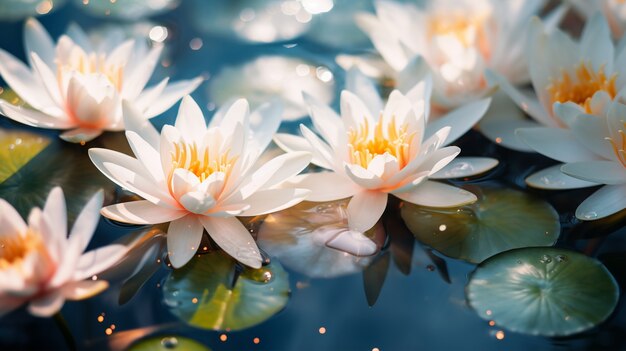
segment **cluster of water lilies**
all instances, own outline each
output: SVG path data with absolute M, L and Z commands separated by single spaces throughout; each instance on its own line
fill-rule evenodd
M 446 183 L 446 179 L 466 178 L 485 173 L 496 166 L 499 160 L 483 157 L 458 157 L 462 149 L 451 144 L 473 127 L 501 146 L 522 151 L 535 151 L 561 163 L 528 176 L 529 186 L 545 189 L 570 189 L 604 185 L 578 206 L 576 216 L 582 220 L 598 220 L 626 209 L 626 45 L 612 38 L 622 34 L 624 26 L 620 13 L 606 9 L 603 1 L 562 3 L 539 19 L 546 0 L 429 1 L 423 7 L 386 0 L 375 1 L 376 14 L 359 14 L 354 20 L 370 38 L 378 54 L 373 56 L 339 56 L 336 61 L 347 70 L 338 112 L 314 96 L 303 96 L 311 120 L 300 125 L 301 136 L 278 132 L 284 113 L 279 100 L 270 100 L 251 111 L 246 99 L 229 100 L 209 119 L 190 95 L 201 83 L 201 78 L 170 83 L 167 78 L 146 89 L 164 46 L 147 47 L 145 42 L 108 40 L 96 46 L 80 28 L 73 26 L 55 42 L 37 20 L 29 19 L 24 28 L 27 65 L 0 49 L 0 76 L 26 104 L 18 105 L 0 100 L 0 113 L 14 121 L 34 127 L 62 130 L 60 139 L 87 146 L 104 131 L 124 131 L 134 156 L 104 148 L 89 148 L 89 156 L 95 167 L 118 186 L 140 196 L 140 200 L 111 204 L 100 209 L 104 197 L 97 193 L 76 220 L 68 238 L 64 198 L 59 187 L 51 191 L 43 209 L 33 208 L 26 225 L 10 204 L 0 198 L 0 316 L 26 303 L 33 314 L 47 317 L 59 311 L 64 300 L 86 298 L 108 287 L 96 275 L 116 264 L 127 252 L 125 245 L 109 245 L 83 254 L 96 228 L 100 213 L 113 221 L 140 225 L 167 223 L 167 254 L 173 268 L 184 267 L 199 251 L 205 230 L 220 249 L 245 265 L 258 269 L 263 263 L 262 251 L 239 217 L 263 216 L 292 207 L 303 201 L 320 202 L 348 199 L 345 208 L 347 219 L 340 244 L 336 235 L 323 240 L 350 253 L 363 253 L 363 242 L 371 244 L 370 255 L 379 247 L 363 234 L 374 228 L 387 208 L 390 194 L 404 202 L 431 208 L 454 208 L 477 202 L 476 194 Z M 589 17 L 577 42 L 557 27 L 571 4 Z M 149 121 L 180 101 L 175 123 L 158 129 Z M 283 152 L 271 158 L 264 152 L 273 141 Z M 394 86 L 390 93 L 379 95 L 381 83 Z

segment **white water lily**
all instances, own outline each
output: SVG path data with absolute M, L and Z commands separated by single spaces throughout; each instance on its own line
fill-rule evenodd
M 126 247 L 122 245 L 109 245 L 83 253 L 91 239 L 100 218 L 99 212 L 103 199 L 103 193 L 99 192 L 91 198 L 78 216 L 68 236 L 66 205 L 62 190 L 57 187 L 50 192 L 43 209 L 35 208 L 30 213 L 27 224 L 10 204 L 0 198 L 0 279 L 0 317 L 24 304 L 28 304 L 28 311 L 34 315 L 44 317 L 53 315 L 61 309 L 65 300 L 79 300 L 91 297 L 107 288 L 108 282 L 97 279 L 96 275 L 112 266 L 120 260 L 126 252 Z
M 518 129 L 517 134 L 539 153 L 565 163 L 555 167 L 573 178 L 562 177 L 560 182 L 552 181 L 556 188 L 574 188 L 602 184 L 606 184 L 583 202 L 576 210 L 576 216 L 583 220 L 594 220 L 606 217 L 626 208 L 626 106 L 624 102 L 625 90 L 613 101 L 605 104 L 603 114 L 592 115 L 574 108 L 557 110 L 563 119 L 567 121 L 569 130 L 552 127 Z M 557 171 L 548 170 L 543 173 L 548 174 Z
M 25 46 L 30 68 L 5 51 L 0 49 L 0 74 L 6 82 L 31 108 L 15 106 L 5 101 L 0 101 L 0 109 L 3 114 L 18 122 L 37 127 L 64 130 L 60 137 L 71 142 L 88 142 L 105 131 L 119 131 L 124 129 L 121 100 L 129 100 L 146 120 L 165 111 L 183 96 L 194 90 L 201 83 L 201 78 L 169 84 L 167 77 L 151 88 L 144 89 L 156 66 L 163 47 L 156 46 L 149 50 L 145 43 L 130 40 L 119 43 L 117 37 L 113 37 L 111 42 L 105 42 L 98 48 L 94 48 L 85 33 L 76 26 L 71 27 L 66 34 L 61 36 L 55 44 L 40 23 L 30 18 L 25 25 Z
M 396 74 L 391 78 L 396 80 L 399 91 L 406 92 L 420 80 L 426 71 L 431 71 L 434 79 L 433 103 L 440 108 L 449 109 L 488 95 L 490 90 L 483 73 L 485 68 L 490 68 L 500 73 L 515 84 L 523 84 L 529 81 L 524 47 L 525 39 L 524 31 L 529 19 L 540 11 L 545 4 L 545 0 L 478 0 L 448 1 L 436 0 L 425 1 L 422 7 L 386 0 L 376 0 L 376 15 L 364 13 L 357 16 L 357 23 L 369 36 L 376 49 Z M 367 64 L 372 61 L 357 60 L 363 71 L 375 72 L 380 69 Z M 553 16 L 555 23 L 560 17 L 562 11 L 556 11 Z M 350 65 L 344 56 L 338 62 Z
M 590 18 L 598 12 L 601 12 L 607 20 L 613 34 L 617 38 L 621 38 L 626 30 L 626 3 L 622 0 L 566 0 L 573 5 L 574 9 L 586 19 Z
M 606 20 L 598 13 L 585 26 L 580 41 L 576 42 L 560 30 L 548 33 L 541 21 L 536 18 L 532 20 L 527 51 L 529 60 L 529 70 L 535 94 L 527 94 L 517 89 L 503 77 L 494 72 L 488 72 L 487 77 L 516 102 L 518 106 L 534 119 L 534 123 L 522 118 L 510 119 L 515 113 L 500 113 L 500 124 L 480 125 L 483 133 L 505 146 L 517 149 L 524 149 L 520 141 L 513 136 L 514 129 L 521 127 L 544 126 L 551 127 L 568 128 L 567 113 L 557 113 L 556 108 L 575 109 L 584 113 L 602 116 L 608 104 L 626 83 L 626 50 L 614 46 Z
M 145 121 L 128 105 L 123 105 L 127 127 L 126 135 L 136 158 L 110 150 L 93 148 L 89 150 L 90 157 L 99 170 L 118 185 L 129 190 L 146 199 L 104 207 L 101 214 L 117 221 L 138 224 L 152 224 L 170 222 L 167 237 L 168 254 L 172 265 L 177 268 L 187 263 L 198 250 L 204 229 L 223 250 L 246 265 L 257 268 L 262 265 L 260 252 L 248 230 L 236 217 L 262 215 L 283 209 L 299 203 L 309 194 L 309 190 L 279 188 L 282 182 L 297 174 L 307 166 L 311 158 L 310 153 L 302 152 L 282 154 L 256 168 L 255 162 L 271 141 L 280 123 L 281 107 L 274 102 L 260 107 L 250 115 L 247 100 L 239 99 L 229 107 L 219 110 L 208 127 L 199 107 L 190 96 L 182 99 L 175 126 L 165 125 L 160 134 L 149 122 Z M 248 121 L 263 121 L 253 127 Z
M 311 162 L 331 172 L 312 173 L 296 176 L 293 181 L 295 186 L 311 189 L 312 193 L 306 200 L 320 202 L 352 197 L 347 207 L 348 223 L 350 230 L 363 232 L 373 227 L 384 212 L 389 193 L 407 202 L 433 207 L 456 207 L 476 201 L 474 194 L 449 185 L 429 180 L 429 178 L 446 178 L 440 173 L 449 171 L 458 176 L 467 176 L 484 172 L 470 168 L 443 169 L 459 154 L 460 148 L 453 146 L 445 147 L 448 136 L 464 128 L 451 129 L 440 125 L 441 120 L 427 126 L 431 88 L 430 80 L 426 79 L 413 88 L 406 96 L 396 90 L 391 93 L 385 107 L 372 84 L 358 84 L 357 95 L 345 89 L 341 95 L 341 117 L 330 108 L 307 96 L 313 124 L 324 140 L 305 126 L 301 124 L 302 137 L 278 133 L 274 140 L 284 149 L 309 151 L 314 155 Z M 486 99 L 453 112 L 456 116 L 448 117 L 447 121 L 456 120 L 463 117 L 476 121 L 485 111 L 490 101 Z M 466 131 L 474 123 L 469 121 Z

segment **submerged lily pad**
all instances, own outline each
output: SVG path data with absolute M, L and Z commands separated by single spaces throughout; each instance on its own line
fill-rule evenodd
M 152 336 L 139 341 L 130 346 L 126 351 L 169 351 L 174 350 L 197 351 L 208 351 L 212 350 L 193 339 L 181 336 L 159 335 L 161 336 Z
M 606 268 L 599 261 L 576 252 L 562 249 L 541 247 L 518 249 L 503 253 L 486 260 L 473 273 L 466 289 L 468 302 L 484 320 L 493 320 L 495 324 L 513 331 L 535 335 L 554 336 L 565 336 L 584 331 L 604 321 L 611 313 L 617 304 L 619 293 L 616 281 Z
M 289 298 L 289 288 L 288 275 L 276 260 L 260 269 L 245 268 L 240 275 L 235 260 L 219 250 L 195 257 L 183 267 L 172 272 L 163 284 L 164 301 L 172 313 L 186 323 L 199 328 L 217 330 L 239 330 L 259 324 L 283 309 Z
M 479 199 L 476 203 L 458 208 L 448 209 L 435 209 L 404 203 L 401 212 L 402 218 L 417 240 L 452 258 L 457 258 L 474 263 L 478 263 L 491 256 L 510 249 L 533 246 L 551 246 L 557 241 L 560 231 L 560 224 L 558 214 L 550 204 L 520 191 L 494 186 L 480 186 L 482 187 L 468 189 L 476 194 Z
M 8 131 L 0 130 L 0 184 L 15 173 L 51 143 L 49 138 L 38 134 L 21 131 Z
M 258 236 L 258 245 L 271 255 L 279 258 L 284 265 L 294 270 L 311 277 L 332 277 L 361 271 L 371 263 L 374 255 L 380 250 L 384 241 L 384 232 L 380 225 L 376 225 L 373 229 L 365 233 L 350 231 L 347 225 L 347 199 L 324 203 L 304 202 L 291 208 L 268 215 L 259 229 Z

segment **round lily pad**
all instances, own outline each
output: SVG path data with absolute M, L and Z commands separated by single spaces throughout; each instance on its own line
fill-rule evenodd
M 606 268 L 599 261 L 576 252 L 564 249 L 536 247 L 512 250 L 495 256 L 480 264 L 472 274 L 466 289 L 468 302 L 483 319 L 492 320 L 498 325 L 509 330 L 533 335 L 556 336 L 564 336 L 574 334 L 589 329 L 605 320 L 615 308 L 619 297 L 618 287 L 616 281 Z
M 6 130 L 0 130 L 0 183 L 4 182 L 40 152 L 47 147 L 50 142 L 48 137 L 41 135 L 24 131 Z
M 178 350 L 193 351 L 208 351 L 212 350 L 193 339 L 181 336 L 167 335 L 162 335 L 158 336 L 152 336 L 133 343 L 126 351 L 174 351 Z
M 478 196 L 478 201 L 473 204 L 458 208 L 446 209 L 436 209 L 404 203 L 400 212 L 406 224 L 417 240 L 449 257 L 461 259 L 473 263 L 478 263 L 495 254 L 515 248 L 535 246 L 552 246 L 556 241 L 560 233 L 560 224 L 558 214 L 552 206 L 544 201 L 519 191 L 498 186 L 486 186 L 467 188 Z
M 375 226 L 373 230 L 363 233 L 356 233 L 348 229 L 346 208 L 348 200 L 340 200 L 326 203 L 312 202 L 303 202 L 291 208 L 268 215 L 259 229 L 257 238 L 259 246 L 269 254 L 279 259 L 287 267 L 310 277 L 333 277 L 361 271 L 371 263 L 375 255 L 380 249 L 384 242 L 384 233 Z
M 260 269 L 243 268 L 241 274 L 234 259 L 220 251 L 216 251 L 196 256 L 183 267 L 174 271 L 167 277 L 163 287 L 164 301 L 172 313 L 191 326 L 205 329 L 220 330 L 238 330 L 250 327 L 263 322 L 284 308 L 289 298 L 289 288 L 288 275 L 276 260 Z
M 48 194 L 53 187 L 60 186 L 64 191 L 68 208 L 68 218 L 71 223 L 84 205 L 98 190 L 104 189 L 109 201 L 113 196 L 115 185 L 99 172 L 88 157 L 87 151 L 89 147 L 65 142 L 45 132 L 31 131 L 25 132 L 15 129 L 3 131 L 7 138 L 4 142 L 0 133 L 0 147 L 8 143 L 7 148 L 13 145 L 14 151 L 0 151 L 0 197 L 11 203 L 22 216 L 26 217 L 33 207 L 42 207 Z M 89 144 L 94 147 L 103 141 L 99 139 Z M 100 138 L 105 139 L 111 134 Z M 20 141 L 18 150 L 18 140 Z

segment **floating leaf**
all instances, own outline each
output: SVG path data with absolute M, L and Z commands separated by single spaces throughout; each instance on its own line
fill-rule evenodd
M 487 320 L 493 320 L 495 324 L 513 331 L 535 335 L 554 336 L 564 336 L 584 331 L 604 321 L 611 313 L 617 304 L 619 293 L 616 281 L 604 266 L 598 261 L 579 253 L 563 249 L 538 247 L 518 249 L 496 255 L 479 265 L 472 275 L 466 289 L 469 303 L 481 317 Z
M 516 190 L 493 186 L 482 186 L 477 189 L 470 189 L 478 195 L 478 201 L 471 205 L 450 209 L 435 209 L 405 203 L 401 210 L 402 217 L 410 230 L 419 241 L 450 257 L 477 263 L 495 254 L 515 248 L 534 246 L 552 246 L 556 241 L 560 232 L 560 226 L 558 214 L 548 203 Z
M 172 272 L 168 277 L 163 286 L 164 300 L 172 313 L 185 322 L 196 327 L 215 330 L 239 330 L 259 324 L 280 311 L 286 304 L 289 298 L 289 284 L 287 274 L 278 262 L 274 261 L 270 264 L 259 269 L 246 268 L 237 279 L 231 290 L 233 276 L 235 271 L 236 261 L 219 250 L 208 253 L 194 257 L 190 262 L 183 267 Z
M 209 348 L 194 340 L 193 339 L 181 336 L 169 335 L 162 335 L 158 336 L 152 336 L 141 340 L 131 345 L 126 351 L 170 351 L 174 350 L 197 351 L 210 351 Z
M 345 208 L 347 199 L 324 203 L 304 202 L 289 209 L 268 215 L 259 229 L 258 236 L 258 245 L 271 255 L 279 258 L 284 265 L 294 270 L 311 277 L 332 277 L 362 271 L 372 261 L 373 255 L 381 249 L 384 239 L 384 232 L 379 224 L 369 231 L 354 238 L 347 225 L 347 216 Z M 363 257 L 357 255 L 366 245 L 369 256 Z M 366 235 L 369 240 L 369 244 L 364 243 Z
M 0 183 L 4 182 L 39 153 L 49 145 L 50 139 L 42 135 L 23 131 L 7 130 L 0 130 Z
M 65 142 L 55 137 L 48 138 L 43 133 L 28 132 L 28 141 L 22 138 L 22 143 L 34 144 L 33 148 L 41 148 L 38 153 L 33 153 L 32 149 L 24 153 L 20 152 L 4 154 L 0 153 L 0 157 L 9 157 L 2 160 L 0 168 L 9 169 L 16 166 L 5 166 L 11 164 L 22 165 L 0 183 L 0 197 L 12 204 L 23 216 L 27 216 L 33 207 L 42 207 L 49 192 L 53 187 L 58 186 L 62 187 L 65 194 L 68 207 L 68 217 L 71 222 L 97 190 L 104 189 L 106 194 L 111 198 L 116 186 L 99 172 L 90 160 L 87 153 L 88 147 Z M 10 130 L 9 134 L 22 133 L 16 130 Z M 42 138 L 41 144 L 37 146 L 38 138 Z M 95 147 L 99 141 L 89 144 Z M 25 160 L 28 154 L 32 154 L 29 160 Z M 48 145 L 42 147 L 43 142 Z

